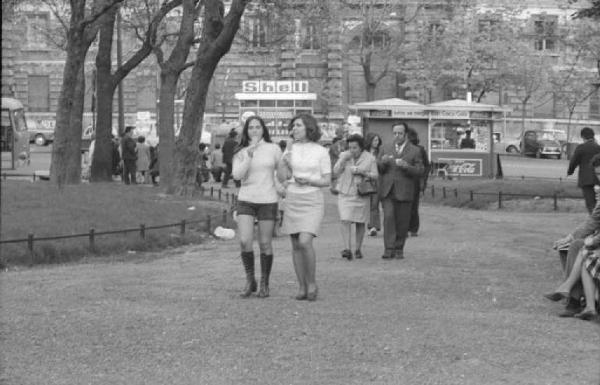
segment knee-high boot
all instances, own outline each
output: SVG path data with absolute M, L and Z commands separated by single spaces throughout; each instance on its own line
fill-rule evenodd
M 240 295 L 245 298 L 249 297 L 252 293 L 257 291 L 257 283 L 255 279 L 254 268 L 254 255 L 253 250 L 249 252 L 242 252 L 241 257 L 244 267 L 246 274 L 246 285 L 244 290 Z
M 260 253 L 261 271 L 261 275 L 260 286 L 258 294 L 259 297 L 269 297 L 269 279 L 271 271 L 273 260 L 273 254 L 269 255 Z

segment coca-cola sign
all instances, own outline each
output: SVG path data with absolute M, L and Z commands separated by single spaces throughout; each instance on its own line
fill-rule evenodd
M 445 158 L 439 158 L 438 163 L 447 165 L 445 167 L 447 175 L 454 176 L 458 175 L 465 176 L 482 176 L 482 159 L 467 159 Z

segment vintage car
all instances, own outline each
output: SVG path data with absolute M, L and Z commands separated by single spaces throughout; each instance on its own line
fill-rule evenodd
M 562 149 L 561 143 L 552 135 L 542 130 L 524 130 L 520 143 L 521 153 L 527 156 L 535 156 L 536 158 L 540 158 L 544 157 L 548 158 L 552 157 L 557 159 L 561 159 Z
M 34 143 L 38 146 L 44 146 L 48 144 L 54 140 L 54 129 L 46 127 L 40 123 L 36 121 L 31 119 L 27 119 L 27 126 L 29 135 L 29 139 L 30 143 Z

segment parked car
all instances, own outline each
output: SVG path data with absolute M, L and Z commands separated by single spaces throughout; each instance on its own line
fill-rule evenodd
M 29 139 L 30 143 L 34 143 L 38 146 L 44 146 L 48 144 L 54 140 L 54 129 L 47 128 L 41 124 L 31 119 L 27 119 L 27 126 L 29 134 Z
M 552 136 L 543 132 L 545 131 L 531 130 L 525 130 L 521 139 L 520 146 L 522 154 L 528 156 L 534 156 L 537 158 L 548 157 L 553 157 L 557 159 L 561 159 L 562 149 L 561 143 Z

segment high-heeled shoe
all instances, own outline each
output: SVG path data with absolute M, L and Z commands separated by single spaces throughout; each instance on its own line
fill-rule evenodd
M 306 300 L 307 298 L 307 294 L 305 293 L 300 293 L 295 296 L 296 301 L 297 300 Z
M 318 288 L 314 288 L 316 289 L 312 292 L 308 292 L 306 295 L 306 299 L 309 301 L 316 301 L 318 293 Z

